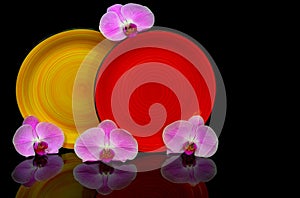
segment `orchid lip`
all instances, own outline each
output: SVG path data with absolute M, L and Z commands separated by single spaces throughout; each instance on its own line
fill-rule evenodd
M 185 154 L 190 155 L 194 154 L 195 150 L 197 149 L 197 145 L 195 143 L 191 142 L 192 143 L 188 142 L 184 147 Z
M 136 25 L 133 23 L 129 23 L 125 25 L 123 29 L 124 34 L 129 37 L 133 37 L 137 35 L 137 25 Z
M 106 148 L 104 149 L 100 152 L 100 158 L 102 161 L 107 163 L 111 161 L 115 155 L 114 151 L 112 149 Z
M 47 151 L 46 153 L 48 146 L 48 144 L 46 142 L 42 141 L 38 142 L 35 142 L 33 146 L 34 148 L 35 153 L 38 155 L 43 156 L 41 155 L 46 155 Z

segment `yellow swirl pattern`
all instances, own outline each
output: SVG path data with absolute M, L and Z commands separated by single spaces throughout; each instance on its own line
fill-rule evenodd
M 19 71 L 16 84 L 16 94 L 18 106 L 23 117 L 30 115 L 34 115 L 41 121 L 45 121 L 53 123 L 62 129 L 65 135 L 64 148 L 73 148 L 75 140 L 78 136 L 73 117 L 72 106 L 72 94 L 74 81 L 78 70 L 82 62 L 88 53 L 99 43 L 104 39 L 100 32 L 87 29 L 75 29 L 65 31 L 54 35 L 44 40 L 31 50 L 23 62 Z

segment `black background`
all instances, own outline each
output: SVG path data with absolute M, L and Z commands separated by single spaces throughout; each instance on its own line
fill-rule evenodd
M 243 89 L 238 88 L 243 77 L 248 71 L 243 65 L 244 47 L 250 44 L 245 33 L 249 35 L 251 20 L 247 16 L 247 5 L 232 5 L 215 1 L 191 3 L 187 1 L 152 1 L 148 0 L 124 1 L 59 1 L 55 0 L 46 2 L 41 1 L 33 2 L 12 2 L 2 6 L 2 10 L 6 10 L 6 13 L 1 13 L 2 29 L 2 51 L 1 80 L 2 91 L 1 95 L 2 101 L 1 143 L 3 154 L 2 160 L 4 167 L 1 176 L 1 184 L 10 197 L 14 197 L 19 187 L 11 178 L 10 174 L 16 165 L 25 159 L 15 151 L 12 142 L 13 134 L 21 124 L 23 119 L 16 103 L 15 88 L 18 71 L 27 54 L 39 43 L 50 36 L 66 30 L 81 28 L 98 30 L 99 20 L 108 7 L 116 3 L 124 4 L 131 2 L 142 4 L 150 8 L 155 16 L 155 25 L 176 29 L 191 36 L 204 46 L 216 63 L 224 80 L 227 94 L 227 114 L 223 131 L 219 139 L 219 148 L 216 154 L 212 157 L 218 168 L 218 172 L 215 178 L 207 184 L 210 197 L 238 197 L 235 187 L 242 182 L 234 176 L 239 175 L 242 179 L 244 172 L 239 172 L 242 162 L 237 155 L 236 150 L 240 145 L 237 140 L 242 132 L 238 126 L 243 122 L 241 114 L 236 110 L 241 108 L 240 102 L 245 98 Z

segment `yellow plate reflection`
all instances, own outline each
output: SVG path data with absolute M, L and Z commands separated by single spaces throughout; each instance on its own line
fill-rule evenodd
M 77 197 L 81 197 L 84 192 L 84 188 L 74 179 L 73 174 L 73 170 L 77 165 L 81 163 L 81 160 L 73 153 L 62 154 L 63 162 L 64 160 L 64 165 L 61 172 L 57 175 L 51 179 L 44 181 L 37 182 L 29 188 L 21 185 L 16 195 L 16 198 L 31 197 L 47 197 L 51 198 L 56 197 L 54 198 Z

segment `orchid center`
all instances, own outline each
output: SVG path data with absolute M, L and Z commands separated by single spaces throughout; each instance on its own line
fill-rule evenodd
M 110 162 L 113 158 L 115 154 L 112 149 L 107 148 L 103 149 L 100 153 L 100 159 L 104 162 Z
M 34 150 L 36 154 L 41 156 L 46 154 L 46 149 L 48 148 L 48 144 L 46 142 L 42 141 L 40 142 L 35 142 L 33 146 L 34 148 Z
M 132 23 L 129 23 L 125 25 L 123 29 L 123 31 L 127 37 L 133 37 L 137 35 L 137 25 L 136 25 Z
M 103 175 L 109 175 L 113 173 L 114 172 L 114 168 L 105 164 L 106 163 L 100 162 L 99 165 L 99 173 Z
M 188 155 L 184 153 L 181 155 L 182 161 L 182 165 L 187 168 L 190 168 L 194 167 L 196 163 L 196 159 L 195 155 Z
M 33 159 L 33 164 L 34 166 L 39 168 L 44 167 L 47 163 L 48 159 L 49 158 L 45 155 L 41 156 L 35 156 L 34 161 Z
M 184 149 L 185 154 L 190 155 L 194 153 L 197 148 L 196 144 L 192 142 L 193 143 L 187 142 L 189 143 L 185 144 Z

